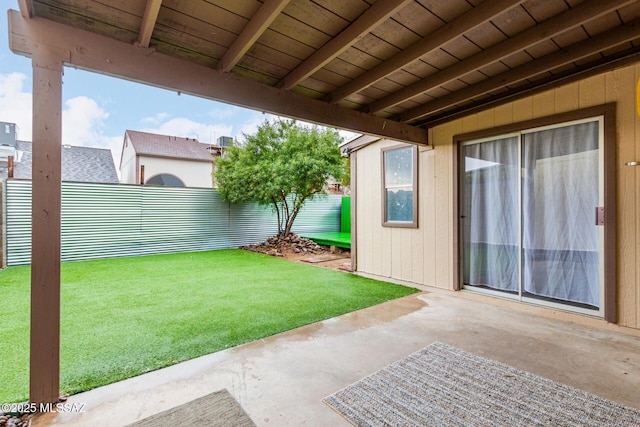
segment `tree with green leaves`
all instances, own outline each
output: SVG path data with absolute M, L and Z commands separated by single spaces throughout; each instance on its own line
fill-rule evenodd
M 255 135 L 246 135 L 246 143 L 242 146 L 232 146 L 225 150 L 224 154 L 216 159 L 216 171 L 215 175 L 221 197 L 230 203 L 255 202 L 261 205 L 270 205 L 277 214 L 279 235 L 286 236 L 290 234 L 293 223 L 305 202 L 325 192 L 324 188 L 328 178 L 341 180 L 345 172 L 345 166 L 340 154 L 339 144 L 343 141 L 336 130 L 318 127 L 305 127 L 292 120 L 279 120 L 273 123 L 266 121 L 260 126 Z

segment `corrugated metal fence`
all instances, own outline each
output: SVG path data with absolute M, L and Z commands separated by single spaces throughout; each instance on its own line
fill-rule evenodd
M 145 187 L 130 185 L 63 182 L 62 187 L 62 241 L 61 256 L 63 261 L 230 248 L 258 242 L 277 233 L 276 216 L 270 209 L 253 204 L 231 205 L 223 201 L 216 190 L 196 188 Z M 10 180 L 6 182 L 7 265 L 29 264 L 31 255 L 31 181 Z M 331 195 L 307 202 L 294 224 L 294 233 L 304 233 L 340 231 L 341 196 Z

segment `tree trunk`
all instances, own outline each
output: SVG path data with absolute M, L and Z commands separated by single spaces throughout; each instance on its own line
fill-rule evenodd
M 294 209 L 291 215 L 288 217 L 286 225 L 285 234 L 283 235 L 287 236 L 290 234 L 293 223 L 308 197 L 309 196 L 307 196 L 300 198 L 302 199 L 298 202 L 294 203 Z
M 292 226 L 297 215 L 298 214 L 301 207 L 296 207 L 293 212 L 289 218 L 286 225 L 285 232 L 284 236 L 288 236 L 290 234 Z
M 281 235 L 282 229 L 281 217 L 280 210 L 278 204 L 275 200 L 273 200 L 274 208 L 276 212 L 277 216 L 278 231 L 278 235 Z
M 290 219 L 289 206 L 286 197 L 286 193 L 285 195 L 283 191 L 281 200 L 283 212 L 283 223 L 285 227 L 284 234 L 281 234 L 285 237 L 289 235 L 289 233 L 290 227 L 288 226 Z

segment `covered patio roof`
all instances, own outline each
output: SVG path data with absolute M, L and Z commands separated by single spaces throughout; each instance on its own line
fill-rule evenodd
M 176 0 L 20 0 L 21 16 L 9 13 L 11 48 L 15 53 L 31 55 L 41 42 L 59 51 L 65 64 L 272 113 L 419 144 L 427 144 L 427 129 L 435 124 L 526 94 L 634 60 L 640 51 L 640 3 L 632 0 L 455 0 L 439 1 L 417 0 L 245 0 L 241 1 L 211 0 L 180 1 Z
M 632 0 L 379 0 L 19 0 L 20 11 L 8 11 L 9 43 L 13 52 L 33 58 L 33 124 L 31 401 L 48 403 L 58 399 L 59 363 L 60 263 L 60 175 L 62 80 L 63 66 L 70 66 L 289 117 L 421 145 L 429 145 L 429 128 L 448 120 L 637 60 L 640 52 L 640 2 Z

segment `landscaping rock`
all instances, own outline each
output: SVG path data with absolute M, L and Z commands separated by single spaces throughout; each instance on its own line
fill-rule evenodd
M 318 266 L 332 269 L 342 271 L 352 272 L 349 257 L 350 251 L 335 247 L 321 246 L 309 239 L 303 238 L 292 233 L 289 237 L 276 236 L 270 237 L 263 242 L 241 247 L 242 249 L 284 258 L 288 260 L 300 262 L 308 262 L 309 257 L 314 258 L 327 254 L 340 255 L 335 260 L 319 262 L 314 264 Z
M 18 415 L 5 414 L 0 417 L 0 427 L 26 427 L 30 426 L 30 421 L 34 414 L 28 413 L 25 413 Z
M 258 243 L 251 245 L 243 246 L 242 249 L 263 253 L 273 256 L 280 257 L 284 257 L 286 252 L 319 254 L 326 253 L 328 249 L 317 244 L 309 239 L 303 238 L 295 234 L 291 234 L 287 237 L 279 236 L 274 236 L 269 238 L 264 242 Z

